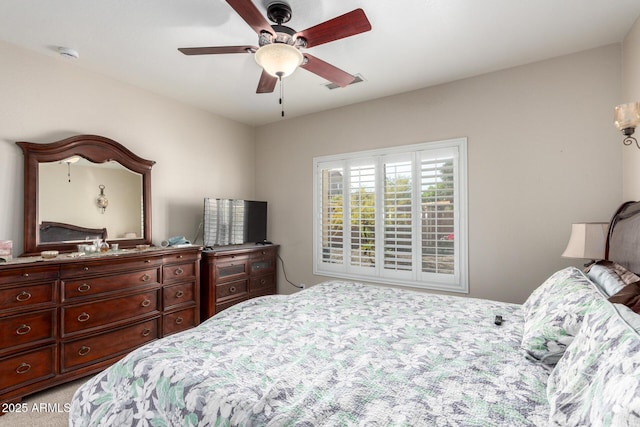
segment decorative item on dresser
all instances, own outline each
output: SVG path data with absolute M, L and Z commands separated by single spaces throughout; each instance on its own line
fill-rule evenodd
M 180 248 L 152 248 L 141 251 L 132 249 L 115 253 L 89 255 L 78 258 L 67 254 L 43 262 L 40 257 L 19 258 L 0 266 L 0 402 L 19 401 L 25 395 L 99 371 L 112 364 L 134 348 L 153 340 L 199 325 L 199 284 L 200 246 Z
M 219 312 L 240 302 L 255 297 L 277 293 L 276 269 L 276 262 L 279 245 L 268 244 L 262 245 L 248 244 L 246 245 L 224 246 L 203 251 L 201 265 L 201 317 L 203 321 Z

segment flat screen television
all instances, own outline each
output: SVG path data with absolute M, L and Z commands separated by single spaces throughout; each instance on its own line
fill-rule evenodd
M 260 201 L 214 198 L 204 198 L 203 241 L 205 247 L 224 246 L 251 243 L 265 243 L 267 238 L 267 202 Z

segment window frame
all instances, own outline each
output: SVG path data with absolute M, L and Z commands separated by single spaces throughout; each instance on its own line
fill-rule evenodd
M 313 157 L 313 273 L 317 275 L 416 288 L 461 293 L 468 293 L 468 229 L 467 172 L 467 137 L 452 139 L 324 156 Z M 384 169 L 380 167 L 391 162 L 384 159 L 400 158 L 411 158 L 413 163 L 411 182 L 413 202 L 420 200 L 421 186 L 419 164 L 423 154 L 427 158 L 435 158 L 435 154 L 444 151 L 455 151 L 454 172 L 454 274 L 427 273 L 422 271 L 420 260 L 421 252 L 420 222 L 414 219 L 420 217 L 420 204 L 412 203 L 413 217 L 412 248 L 413 266 L 410 272 L 389 270 L 385 272 L 383 260 L 383 245 L 383 233 L 375 232 L 375 267 L 355 267 L 350 265 L 350 251 L 343 251 L 341 264 L 324 262 L 322 256 L 323 235 L 322 218 L 322 188 L 323 184 L 322 171 L 331 168 L 342 168 L 343 224 L 349 224 L 350 206 L 349 175 L 353 164 L 363 164 L 373 161 L 376 169 L 375 214 L 377 232 L 383 228 L 384 198 Z M 349 246 L 351 237 L 343 232 L 343 247 Z

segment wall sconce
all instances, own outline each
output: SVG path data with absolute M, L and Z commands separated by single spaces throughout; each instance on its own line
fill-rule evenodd
M 626 146 L 634 142 L 640 150 L 640 146 L 636 138 L 632 137 L 637 126 L 640 125 L 640 102 L 631 102 L 633 103 L 622 104 L 615 107 L 614 112 L 614 122 L 616 126 L 625 136 L 623 142 Z
M 109 203 L 107 198 L 104 193 L 105 186 L 101 184 L 100 186 L 99 184 L 100 193 L 97 199 L 97 204 L 100 209 L 101 209 L 101 213 L 105 214 L 104 213 Z

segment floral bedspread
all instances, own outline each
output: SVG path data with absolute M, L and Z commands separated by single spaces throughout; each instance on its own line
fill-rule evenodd
M 510 426 L 546 425 L 549 411 L 546 396 L 547 369 L 527 360 L 519 348 L 522 335 L 522 313 L 519 305 L 476 299 L 436 295 L 336 281 L 315 286 L 291 296 L 271 296 L 254 299 L 227 309 L 193 329 L 147 344 L 91 379 L 76 392 L 71 406 L 70 425 L 135 426 Z M 495 315 L 504 316 L 502 325 L 494 325 Z

